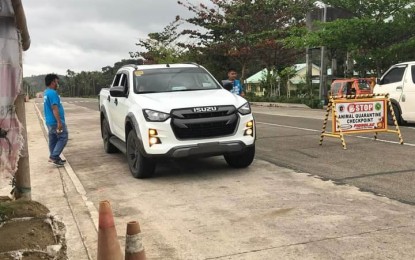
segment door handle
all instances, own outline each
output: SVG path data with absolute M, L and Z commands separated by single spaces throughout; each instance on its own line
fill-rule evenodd
M 110 103 L 110 95 L 108 95 L 107 99 Z
M 402 91 L 403 89 L 403 87 L 402 86 L 398 86 L 397 88 L 396 86 L 396 91 L 400 91 L 398 90 Z
M 114 101 L 115 105 L 118 105 L 118 101 L 116 97 Z

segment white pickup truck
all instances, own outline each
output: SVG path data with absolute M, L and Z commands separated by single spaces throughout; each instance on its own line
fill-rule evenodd
M 415 122 L 415 61 L 407 62 L 396 64 L 389 68 L 379 80 L 374 88 L 374 93 L 389 93 L 391 102 L 398 122 L 400 124 L 407 122 Z M 390 115 L 388 115 L 388 124 L 393 124 L 392 120 Z
M 242 97 L 235 95 L 224 89 L 206 69 L 196 64 L 166 64 L 162 65 L 127 65 L 118 70 L 110 88 L 102 89 L 99 95 L 101 130 L 105 152 L 110 153 L 120 151 L 126 154 L 129 167 L 133 177 L 142 178 L 153 176 L 157 160 L 165 158 L 179 158 L 197 156 L 212 156 L 223 155 L 226 161 L 231 167 L 240 168 L 248 167 L 254 160 L 256 131 L 254 120 L 249 103 Z

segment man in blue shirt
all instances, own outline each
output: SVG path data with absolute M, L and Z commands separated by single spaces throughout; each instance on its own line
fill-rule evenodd
M 51 162 L 58 167 L 62 167 L 67 160 L 62 160 L 60 156 L 63 150 L 67 143 L 68 139 L 68 132 L 67 127 L 65 123 L 65 119 L 64 110 L 60 100 L 60 97 L 57 92 L 57 88 L 59 87 L 59 77 L 55 74 L 48 74 L 45 78 L 45 83 L 47 87 L 44 93 L 44 112 L 46 123 L 48 129 L 49 143 L 49 149 L 50 153 L 49 160 Z
M 227 73 L 228 79 L 233 84 L 233 88 L 229 91 L 232 93 L 242 96 L 244 96 L 243 88 L 241 83 L 240 80 L 238 80 L 236 79 L 238 74 L 237 74 L 236 70 L 231 68 L 232 69 L 229 69 Z

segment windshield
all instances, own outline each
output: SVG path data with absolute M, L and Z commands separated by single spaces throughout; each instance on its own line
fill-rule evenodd
M 370 86 L 367 80 L 359 80 L 358 82 L 358 86 L 360 90 L 370 90 Z
M 329 93 L 333 96 L 339 95 L 338 94 L 338 93 L 342 85 L 340 82 L 334 82 L 331 87 L 331 93 Z
M 134 92 L 138 94 L 182 91 L 194 91 L 198 90 L 221 89 L 220 85 L 202 68 L 163 68 L 161 69 L 135 70 L 134 74 Z

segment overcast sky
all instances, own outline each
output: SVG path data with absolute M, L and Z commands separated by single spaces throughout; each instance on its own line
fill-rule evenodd
M 145 38 L 149 32 L 159 32 L 174 19 L 177 14 L 187 18 L 193 14 L 182 6 L 178 5 L 176 0 L 71 0 L 67 1 L 47 0 L 23 0 L 29 32 L 31 39 L 31 46 L 24 54 L 24 76 L 52 73 L 66 74 L 66 70 L 70 69 L 76 72 L 85 71 L 101 70 L 101 68 L 108 65 L 112 66 L 115 62 L 129 58 L 129 52 L 139 50 L 135 44 L 141 38 Z M 208 0 L 191 0 L 192 3 L 209 2 Z

